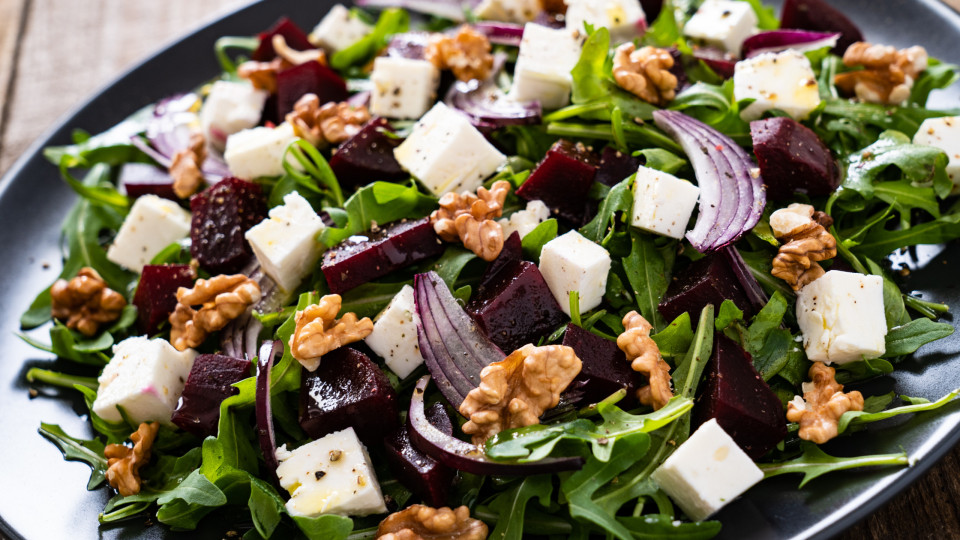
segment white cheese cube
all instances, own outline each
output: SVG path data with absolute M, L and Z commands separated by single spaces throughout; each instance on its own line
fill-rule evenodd
M 654 233 L 678 239 L 683 239 L 690 218 L 698 200 L 700 189 L 691 183 L 664 172 L 641 166 L 635 176 L 632 226 Z
M 387 366 L 401 379 L 405 378 L 424 362 L 419 347 L 417 328 L 419 320 L 414 301 L 414 289 L 406 284 L 384 310 L 375 319 L 372 333 L 364 340 L 372 351 L 384 359 Z
M 821 103 L 818 84 L 810 63 L 804 54 L 794 50 L 788 50 L 778 53 L 765 53 L 736 64 L 734 76 L 734 100 L 754 99 L 755 101 L 741 112 L 741 118 L 746 121 L 758 120 L 765 112 L 774 109 L 782 110 L 796 120 L 803 120 Z
M 123 420 L 118 407 L 122 408 L 129 419 L 136 423 L 157 421 L 171 426 L 171 416 L 177 405 L 197 353 L 191 349 L 180 352 L 164 339 L 149 339 L 145 336 L 125 339 L 113 347 L 114 356 L 100 374 L 98 393 L 92 407 L 93 412 L 108 421 L 117 422 Z
M 564 312 L 571 316 L 569 295 L 571 291 L 578 291 L 579 305 L 581 313 L 589 311 L 600 305 L 606 288 L 607 279 L 611 265 L 611 259 L 607 250 L 586 238 L 574 230 L 560 236 L 544 245 L 541 253 L 539 268 L 549 288 Z
M 761 480 L 765 475 L 718 423 L 714 418 L 703 424 L 653 472 L 652 477 L 669 496 L 693 521 L 701 521 L 706 519 Z
M 324 514 L 335 514 L 347 516 L 362 516 L 386 512 L 386 505 L 370 459 L 365 446 L 358 440 L 355 430 L 351 427 L 341 431 L 335 432 L 288 452 L 285 445 L 277 449 L 277 456 L 280 462 L 276 472 L 281 486 L 290 492 L 291 497 L 285 505 L 290 516 L 315 517 Z
M 946 171 L 954 186 L 952 194 L 960 194 L 960 116 L 929 118 L 922 123 L 913 139 L 914 144 L 933 146 L 942 150 L 946 153 L 949 159 Z
M 557 109 L 569 104 L 572 82 L 571 71 L 580 59 L 583 30 L 555 29 L 529 22 L 525 27 L 515 68 L 513 85 L 509 95 L 517 101 L 524 102 L 537 100 L 546 109 Z
M 341 4 L 336 4 L 312 31 L 308 38 L 313 45 L 323 48 L 329 53 L 333 53 L 351 46 L 371 32 L 373 27 L 352 14 L 350 10 Z
M 154 195 L 146 195 L 140 197 L 135 201 L 106 254 L 108 260 L 135 272 L 140 273 L 145 265 L 164 248 L 188 236 L 190 232 L 191 222 L 191 214 L 174 202 Z
M 727 0 L 706 0 L 686 24 L 684 28 L 684 34 L 700 45 L 714 47 L 727 51 L 739 58 L 743 42 L 757 31 L 758 18 L 749 3 L 743 1 Z
M 883 298 L 883 281 L 881 277 L 833 270 L 802 288 L 798 293 L 796 307 L 797 320 L 803 336 L 804 347 L 809 360 L 840 364 L 879 357 L 885 353 L 885 338 L 887 331 Z
M 550 218 L 551 213 L 546 204 L 539 200 L 535 200 L 527 203 L 526 208 L 513 213 L 510 217 L 499 220 L 503 231 L 504 238 L 508 237 L 514 232 L 518 232 L 521 239 L 534 230 L 540 224 Z
M 266 100 L 269 96 L 268 92 L 254 88 L 249 82 L 240 82 L 218 81 L 213 84 L 200 112 L 200 120 L 203 133 L 209 143 L 219 150 L 223 150 L 229 136 L 242 130 L 254 127 L 259 123 Z
M 414 127 L 408 138 L 394 150 L 395 157 L 404 170 L 413 175 L 437 196 L 450 192 L 474 191 L 506 161 L 506 157 L 497 150 L 470 122 L 467 117 L 441 103 L 436 104 Z
M 646 21 L 645 14 L 639 0 L 567 0 L 567 10 L 565 16 L 567 30 L 577 30 L 584 32 L 586 23 L 596 27 L 605 27 L 609 30 L 614 43 L 633 39 L 642 35 L 646 27 Z
M 288 146 L 297 139 L 292 126 L 286 122 L 274 128 L 266 127 L 258 127 L 241 131 L 228 136 L 224 158 L 230 171 L 234 176 L 251 181 L 261 177 L 276 177 L 284 174 L 283 160 Z
M 295 191 L 283 197 L 284 204 L 270 210 L 269 217 L 246 232 L 245 236 L 265 273 L 284 291 L 292 292 L 313 269 L 325 247 L 317 241 L 317 236 L 324 227 L 322 220 L 306 200 Z
M 483 0 L 474 10 L 474 14 L 480 19 L 515 23 L 523 24 L 534 20 L 543 9 L 540 0 Z
M 381 57 L 376 58 L 370 78 L 373 88 L 371 93 L 370 110 L 373 115 L 401 119 L 418 119 L 428 111 L 435 100 L 440 78 L 440 71 L 430 61 L 395 57 Z

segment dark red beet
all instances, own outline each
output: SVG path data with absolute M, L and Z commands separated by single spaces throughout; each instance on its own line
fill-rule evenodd
M 635 157 L 629 153 L 624 153 L 611 146 L 607 146 L 603 150 L 598 170 L 595 177 L 595 181 L 610 187 L 614 186 L 637 172 L 643 160 L 639 157 Z
M 393 152 L 404 140 L 386 135 L 385 131 L 394 132 L 387 120 L 378 117 L 369 122 L 359 133 L 342 144 L 332 156 L 329 163 L 343 189 L 356 189 L 377 180 L 388 181 L 400 181 L 407 178 L 408 174 L 404 172 L 395 158 Z
M 141 163 L 129 163 L 124 165 L 120 173 L 119 182 L 124 188 L 128 196 L 135 199 L 148 194 L 179 202 L 179 199 L 173 191 L 173 179 L 167 170 L 152 165 Z
M 733 78 L 737 58 L 730 54 L 718 49 L 710 47 L 695 47 L 693 51 L 693 57 L 698 60 L 702 61 L 709 67 L 719 76 L 725 79 Z
M 251 59 L 258 61 L 269 61 L 277 56 L 272 43 L 272 39 L 274 35 L 283 35 L 287 45 L 293 49 L 302 51 L 314 48 L 305 32 L 301 29 L 287 17 L 283 17 L 276 22 L 270 29 L 260 33 L 258 37 L 260 41 L 257 49 L 252 53 Z
M 388 466 L 399 481 L 419 496 L 430 506 L 438 507 L 447 506 L 447 498 L 454 474 L 454 470 L 438 462 L 416 448 L 409 436 L 410 425 L 403 425 L 394 433 L 384 439 L 384 444 Z M 429 421 L 448 435 L 452 435 L 453 431 L 452 424 L 443 405 L 439 403 L 435 403 L 426 409 L 426 416 Z
M 863 35 L 859 28 L 843 13 L 823 0 L 785 0 L 781 17 L 781 27 L 785 29 L 798 29 L 822 32 L 837 32 L 841 34 L 836 47 L 832 50 L 835 54 L 842 55 L 851 44 L 863 40 Z
M 345 81 L 338 74 L 328 67 L 316 62 L 307 62 L 279 72 L 277 76 L 277 106 L 278 118 L 284 118 L 286 114 L 293 110 L 294 104 L 305 94 L 312 93 L 317 95 L 321 104 L 344 101 L 349 97 Z
M 339 294 L 394 271 L 444 252 L 445 246 L 437 236 L 428 217 L 418 220 L 405 220 L 382 227 L 375 232 L 368 233 L 364 236 L 356 236 L 327 251 L 323 256 L 322 269 L 331 292 Z
M 505 241 L 500 253 L 485 269 L 478 286 L 478 291 L 493 286 L 500 271 L 522 261 L 522 241 L 518 232 L 514 231 Z
M 827 196 L 838 188 L 840 180 L 840 169 L 830 151 L 813 131 L 792 119 L 785 117 L 777 117 L 751 122 L 750 126 L 753 143 L 768 198 L 775 200 L 795 199 L 794 194 L 800 192 L 812 197 Z
M 646 19 L 649 25 L 653 23 L 659 15 L 662 8 L 663 0 L 639 0 L 644 11 Z
M 223 180 L 191 198 L 190 205 L 192 213 L 191 236 L 191 255 L 199 261 L 200 266 L 214 274 L 238 272 L 247 262 L 252 252 L 244 236 L 245 232 L 267 217 L 267 206 L 259 185 L 232 177 Z
M 584 396 L 576 403 L 584 405 L 598 402 L 621 389 L 627 389 L 627 396 L 618 404 L 622 408 L 631 408 L 636 402 L 636 389 L 646 384 L 644 377 L 632 369 L 624 354 L 614 342 L 598 336 L 573 324 L 568 324 L 562 345 L 572 347 L 582 362 L 581 371 L 566 391 L 579 391 Z
M 397 395 L 386 376 L 365 354 L 348 347 L 342 347 L 324 355 L 317 370 L 311 373 L 303 369 L 300 396 L 300 425 L 311 438 L 317 439 L 329 433 L 352 426 L 367 445 L 378 444 L 384 439 L 384 434 L 393 432 L 398 426 Z
M 675 276 L 658 306 L 659 311 L 669 322 L 687 311 L 692 318 L 696 318 L 707 304 L 713 304 L 717 309 L 725 299 L 730 299 L 749 317 L 753 316 L 759 309 L 748 295 L 730 264 L 724 252 L 720 251 L 709 255 L 694 262 Z
M 717 332 L 711 357 L 705 369 L 706 375 L 693 412 L 694 426 L 698 425 L 712 418 L 716 418 L 718 423 L 752 459 L 758 459 L 776 446 L 787 434 L 784 412 L 781 402 L 755 369 L 750 355 L 735 342 Z
M 190 287 L 194 280 L 194 273 L 188 265 L 145 265 L 132 302 L 138 309 L 138 327 L 142 333 L 151 334 L 156 332 L 162 322 L 166 321 L 177 305 L 176 294 L 179 287 Z
M 584 203 L 594 180 L 599 162 L 595 156 L 581 144 L 576 144 L 560 139 L 547 153 L 545 157 L 533 171 L 527 180 L 517 189 L 516 194 L 527 200 L 541 200 L 551 209 L 552 213 L 575 224 L 582 223 L 586 209 Z
M 240 392 L 232 384 L 249 377 L 252 365 L 250 361 L 217 354 L 204 354 L 196 357 L 184 388 L 179 406 L 172 415 L 172 422 L 179 427 L 200 437 L 216 436 L 220 414 L 220 406 L 223 400 Z

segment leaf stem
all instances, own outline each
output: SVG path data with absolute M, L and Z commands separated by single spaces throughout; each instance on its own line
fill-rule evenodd
M 39 382 L 55 386 L 73 389 L 75 385 L 81 385 L 97 391 L 99 385 L 96 377 L 88 377 L 72 375 L 39 368 L 31 368 L 27 373 L 25 378 L 29 382 Z

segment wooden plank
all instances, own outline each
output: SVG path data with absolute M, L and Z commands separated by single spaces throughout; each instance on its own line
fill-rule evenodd
M 944 3 L 956 10 L 960 11 L 960 0 L 943 0 Z
M 8 94 L 12 91 L 18 45 L 20 41 L 24 10 L 28 0 L 4 0 L 0 5 L 0 147 L 3 146 L 2 137 L 3 127 L 5 122 Z M 0 173 L 4 169 L 0 165 Z

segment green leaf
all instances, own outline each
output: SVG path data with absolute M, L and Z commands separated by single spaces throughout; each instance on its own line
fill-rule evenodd
M 280 521 L 285 508 L 283 500 L 272 486 L 259 478 L 251 477 L 251 492 L 248 504 L 255 528 L 262 538 L 270 538 Z
M 342 295 L 342 302 L 341 313 L 353 312 L 359 317 L 374 317 L 383 310 L 400 290 L 406 285 L 413 282 L 386 283 L 374 282 L 367 282 L 347 292 Z
M 211 482 L 196 469 L 189 475 L 174 489 L 158 497 L 157 502 L 162 505 L 169 503 L 177 499 L 189 504 L 204 506 L 220 506 L 227 503 L 227 497 Z
M 958 80 L 957 66 L 953 64 L 945 64 L 934 58 L 929 58 L 927 69 L 918 76 L 912 88 L 909 102 L 917 105 L 921 107 L 925 106 L 932 91 L 936 89 L 943 89 L 950 86 Z
M 706 540 L 714 537 L 722 530 L 720 521 L 682 522 L 670 515 L 658 514 L 648 514 L 643 516 L 633 517 L 618 517 L 617 519 L 633 534 L 633 538 L 653 540 L 657 539 L 684 540 Z
M 106 459 L 103 454 L 105 446 L 99 439 L 85 440 L 69 437 L 58 425 L 42 423 L 38 432 L 55 444 L 63 454 L 66 460 L 83 462 L 91 466 L 91 475 L 87 485 L 88 490 L 94 489 L 105 481 L 105 473 L 108 467 Z
M 889 231 L 879 227 L 874 228 L 859 245 L 852 248 L 853 252 L 862 256 L 878 260 L 899 249 L 924 244 L 937 244 L 946 243 L 960 237 L 960 224 L 951 216 L 944 216 L 939 219 L 912 226 L 908 229 Z
M 409 15 L 404 9 L 391 8 L 383 11 L 372 31 L 352 45 L 333 54 L 330 58 L 330 66 L 339 71 L 350 67 L 364 64 L 372 58 L 387 45 L 390 37 L 395 34 L 407 31 L 409 27 Z
M 913 209 L 921 209 L 936 218 L 940 217 L 939 204 L 933 187 L 919 187 L 907 180 L 900 181 L 882 182 L 874 186 L 874 195 L 879 199 L 887 203 L 901 214 L 901 228 L 910 228 Z
M 883 357 L 890 358 L 911 354 L 925 344 L 953 335 L 954 329 L 952 325 L 945 323 L 937 323 L 925 318 L 920 318 L 898 327 L 893 328 L 886 334 L 886 351 Z
M 893 365 L 888 361 L 881 358 L 876 358 L 842 364 L 837 364 L 836 380 L 845 385 L 852 382 L 868 379 L 876 376 L 889 374 L 894 371 Z
M 350 518 L 334 515 L 322 515 L 315 518 L 310 518 L 299 516 L 293 516 L 293 520 L 299 528 L 309 540 L 345 540 L 353 529 L 353 522 Z
M 114 422 L 104 419 L 93 411 L 93 404 L 97 396 L 97 389 L 83 385 L 75 385 L 74 388 L 83 394 L 85 403 L 89 412 L 91 423 L 95 431 L 106 437 L 108 444 L 123 443 L 136 428 L 131 426 L 123 420 Z
M 664 328 L 665 322 L 658 309 L 658 305 L 669 286 L 670 272 L 673 262 L 667 260 L 663 253 L 674 253 L 675 242 L 670 242 L 665 249 L 657 249 L 654 238 L 648 235 L 630 230 L 631 248 L 629 255 L 622 260 L 624 270 L 642 316 L 649 321 L 656 331 Z
M 898 415 L 926 412 L 938 409 L 957 398 L 960 393 L 960 388 L 951 392 L 934 402 L 903 396 L 902 400 L 913 403 L 908 405 L 877 412 L 868 412 L 866 408 L 862 411 L 849 411 L 843 414 L 838 423 L 838 432 L 843 433 L 850 426 L 856 426 L 887 419 Z
M 130 142 L 132 137 L 145 131 L 148 122 L 153 119 L 154 105 L 151 104 L 140 109 L 123 121 L 104 132 L 87 138 L 81 142 L 72 145 L 44 148 L 43 156 L 55 165 L 59 165 L 64 157 L 68 157 L 78 163 L 83 163 L 87 166 L 97 163 L 105 163 L 111 165 L 118 165 L 146 157 Z
M 864 258 L 864 261 L 871 274 L 880 276 L 883 280 L 883 295 L 885 319 L 888 330 L 901 326 L 910 322 L 910 317 L 906 309 L 903 295 L 896 283 L 893 282 L 882 267 L 869 258 Z
M 672 0 L 665 0 L 662 4 L 661 10 L 657 18 L 647 29 L 642 40 L 644 44 L 651 45 L 658 47 L 670 47 L 676 44 L 682 44 L 681 50 L 686 47 L 681 29 L 676 17 L 674 6 Z
M 749 3 L 756 14 L 758 19 L 758 28 L 762 30 L 777 30 L 780 26 L 780 22 L 773 7 L 763 4 L 761 0 L 744 0 Z
M 690 316 L 688 312 L 684 312 L 662 330 L 650 336 L 656 343 L 662 356 L 673 358 L 681 356 L 687 352 L 694 337 L 693 331 L 691 325 Z
M 943 151 L 933 147 L 913 144 L 908 136 L 902 133 L 890 130 L 880 134 L 878 140 L 862 150 L 851 155 L 848 160 L 847 174 L 842 185 L 843 189 L 855 191 L 868 200 L 875 195 L 875 185 L 881 178 L 881 174 L 893 167 L 899 170 L 896 180 L 904 179 L 908 184 L 920 185 L 933 185 L 937 176 L 945 175 L 947 158 Z
M 801 488 L 810 481 L 822 475 L 836 471 L 854 468 L 873 466 L 900 466 L 910 464 L 906 452 L 901 453 L 849 457 L 833 457 L 822 451 L 817 445 L 807 442 L 802 442 L 803 454 L 799 457 L 783 463 L 757 464 L 764 473 L 764 479 L 784 474 L 797 473 L 804 475 L 799 487 Z
M 34 367 L 29 369 L 24 378 L 31 383 L 38 382 L 70 389 L 74 389 L 75 385 L 79 385 L 95 391 L 100 386 L 96 378 L 73 375 Z
M 343 228 L 327 227 L 320 233 L 320 241 L 327 246 L 334 246 L 350 236 L 369 230 L 373 223 L 384 225 L 402 219 L 416 219 L 427 216 L 437 206 L 437 199 L 420 193 L 415 184 L 403 186 L 386 182 L 375 182 L 360 189 L 343 204 L 349 221 Z
M 521 239 L 524 258 L 532 261 L 538 263 L 540 258 L 540 254 L 544 245 L 557 237 L 558 229 L 558 224 L 556 219 L 551 218 L 541 223 L 534 229 Z
M 673 376 L 675 395 L 693 399 L 703 371 L 712 352 L 714 337 L 714 308 L 712 304 L 708 304 L 701 312 L 692 346 L 688 351 L 683 360 L 679 362 Z M 681 441 L 677 441 L 678 446 Z
M 542 506 L 549 507 L 553 488 L 551 475 L 526 476 L 513 488 L 497 495 L 489 504 L 489 508 L 497 512 L 500 516 L 488 538 L 502 540 L 522 540 L 524 536 L 524 520 L 527 506 L 531 499 L 537 498 Z M 539 531 L 528 531 L 528 534 L 537 534 Z
M 717 331 L 722 331 L 738 321 L 742 321 L 744 316 L 743 311 L 739 309 L 733 301 L 726 298 L 722 303 L 715 321 L 715 327 Z
M 644 158 L 646 167 L 658 170 L 672 175 L 687 165 L 687 161 L 669 151 L 658 148 L 639 150 L 633 154 Z
M 616 218 L 618 213 L 627 213 L 632 210 L 633 196 L 631 189 L 634 177 L 632 176 L 612 187 L 607 196 L 600 204 L 597 215 L 579 231 L 583 236 L 596 243 L 603 245 L 605 239 L 610 237 L 617 224 Z
M 607 98 L 609 94 L 602 82 L 612 73 L 606 67 L 611 42 L 609 31 L 602 27 L 592 33 L 584 44 L 579 60 L 571 72 L 573 78 L 572 97 L 571 101 L 576 105 Z
M 431 268 L 431 270 L 435 271 L 451 290 L 455 288 L 456 283 L 465 266 L 472 261 L 477 259 L 477 256 L 472 252 L 460 246 L 449 246 Z

